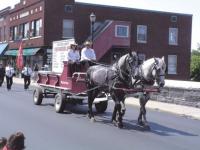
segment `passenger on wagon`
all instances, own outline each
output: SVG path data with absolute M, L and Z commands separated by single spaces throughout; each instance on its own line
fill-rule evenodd
M 72 73 L 77 72 L 79 70 L 80 60 L 80 54 L 78 48 L 77 50 L 77 45 L 75 42 L 70 44 L 70 48 L 68 49 L 67 56 L 67 60 L 70 67 L 71 74 Z
M 96 55 L 94 49 L 91 48 L 92 44 L 92 42 L 88 41 L 87 40 L 84 44 L 84 47 L 81 52 L 81 61 L 84 66 L 88 65 L 90 66 L 94 64 L 94 61 L 96 61 Z

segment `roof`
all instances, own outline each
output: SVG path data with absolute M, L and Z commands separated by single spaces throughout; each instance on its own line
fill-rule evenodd
M 105 8 L 112 8 L 125 10 L 134 11 L 146 12 L 151 13 L 160 13 L 164 14 L 177 15 L 192 16 L 194 15 L 191 14 L 186 14 L 182 13 L 170 12 L 163 11 L 151 10 L 144 9 L 134 8 L 129 7 L 115 6 L 108 5 L 98 4 L 89 3 L 81 2 L 75 2 L 75 4 L 83 5 L 88 6 L 104 7 Z

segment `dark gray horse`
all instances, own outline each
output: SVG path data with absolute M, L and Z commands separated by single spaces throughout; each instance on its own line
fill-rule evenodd
M 116 63 L 111 66 L 100 66 L 102 65 L 91 66 L 87 71 L 86 81 L 88 89 L 89 89 L 88 94 L 88 103 L 89 109 L 88 113 L 90 119 L 94 120 L 94 115 L 92 109 L 92 104 L 94 100 L 98 95 L 100 93 L 103 91 L 110 94 L 115 103 L 114 109 L 112 117 L 112 121 L 116 123 L 119 128 L 123 127 L 123 122 L 122 124 L 123 117 L 125 113 L 125 105 L 124 103 L 127 92 L 121 89 L 128 89 L 133 88 L 133 84 L 135 83 L 134 77 L 137 64 L 137 57 L 135 53 L 130 53 L 121 57 Z M 151 64 L 147 65 L 145 63 L 139 67 L 138 71 L 140 76 L 141 83 L 149 81 L 149 79 L 155 80 L 157 81 L 159 85 L 164 85 L 163 78 L 165 76 L 161 76 L 161 70 L 157 67 L 160 66 L 161 59 L 154 59 L 158 61 L 156 61 Z M 139 84 L 140 82 L 136 83 Z M 150 62 L 152 61 L 147 61 Z

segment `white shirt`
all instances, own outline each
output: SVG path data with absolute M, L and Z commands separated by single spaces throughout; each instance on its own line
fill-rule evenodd
M 6 72 L 6 76 L 11 77 L 12 77 L 15 72 L 13 67 L 9 66 L 7 66 L 5 70 Z
M 29 67 L 24 67 L 22 71 L 22 73 L 26 76 L 31 76 L 32 74 L 32 69 Z
M 68 49 L 67 56 L 67 61 L 73 61 L 73 62 L 81 60 L 80 59 L 80 55 L 78 50 L 75 50 L 75 51 L 72 49 Z
M 85 48 L 82 49 L 81 54 L 81 61 L 84 60 L 96 60 L 96 55 L 93 49 L 85 47 Z

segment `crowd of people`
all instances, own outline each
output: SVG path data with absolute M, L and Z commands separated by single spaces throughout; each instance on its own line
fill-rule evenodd
M 25 148 L 25 137 L 23 133 L 21 132 L 17 132 L 15 133 L 10 135 L 10 137 L 8 139 L 4 137 L 3 136 L 0 140 L 0 150 L 24 150 Z
M 1 87 L 4 81 L 4 78 L 6 78 L 6 86 L 8 91 L 10 91 L 12 87 L 13 82 L 13 78 L 16 73 L 15 70 L 9 62 L 5 68 L 1 62 L 0 64 L 0 87 Z M 27 65 L 26 63 L 26 65 L 21 72 L 22 76 L 24 79 L 24 89 L 26 90 L 28 89 L 31 82 L 31 77 L 36 80 L 37 76 L 38 69 L 38 65 L 36 64 L 34 68 L 34 70 L 33 72 L 31 68 L 28 63 Z

